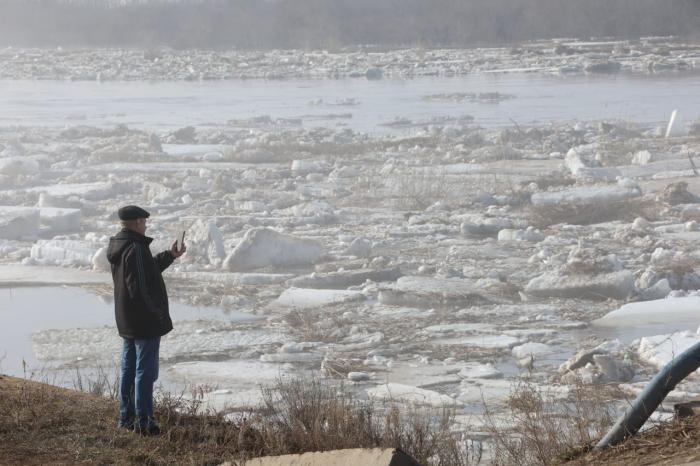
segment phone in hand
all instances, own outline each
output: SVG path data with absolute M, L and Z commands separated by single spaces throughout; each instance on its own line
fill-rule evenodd
M 184 247 L 184 242 L 186 231 L 184 231 L 182 232 L 182 236 L 181 238 L 179 250 L 182 251 Z

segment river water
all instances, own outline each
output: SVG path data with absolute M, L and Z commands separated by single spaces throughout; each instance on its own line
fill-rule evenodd
M 119 340 L 114 319 L 114 305 L 111 298 L 98 295 L 82 288 L 61 286 L 44 287 L 0 288 L 0 318 L 3 323 L 0 327 L 0 373 L 18 376 L 44 375 L 58 366 L 54 363 L 46 363 L 37 359 L 34 352 L 32 337 L 36 333 L 44 330 L 109 327 L 114 331 L 109 332 L 110 340 Z M 170 311 L 172 319 L 176 323 L 186 320 L 196 320 L 236 322 L 258 321 L 259 317 L 240 312 L 233 312 L 213 307 L 197 307 L 173 301 Z M 76 361 L 61 361 L 66 364 Z
M 0 125 L 42 126 L 89 125 L 106 127 L 122 123 L 137 128 L 168 130 L 188 125 L 205 126 L 209 123 L 220 124 L 232 119 L 247 119 L 266 115 L 275 118 L 301 118 L 305 126 L 345 127 L 368 133 L 399 131 L 381 125 L 399 117 L 421 122 L 439 116 L 457 117 L 471 114 L 482 127 L 555 121 L 621 119 L 644 123 L 663 124 L 675 108 L 686 122 L 700 118 L 700 74 L 677 74 L 658 76 L 617 75 L 611 76 L 580 76 L 570 77 L 516 73 L 511 74 L 483 74 L 452 78 L 429 78 L 369 81 L 362 79 L 331 80 L 150 82 L 0 81 Z M 425 96 L 440 94 L 498 92 L 516 97 L 496 104 L 424 100 Z M 354 98 L 353 105 L 338 105 L 349 100 Z

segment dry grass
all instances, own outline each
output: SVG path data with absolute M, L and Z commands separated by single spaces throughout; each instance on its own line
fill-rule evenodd
M 198 397 L 164 394 L 157 396 L 156 415 L 165 433 L 158 437 L 142 437 L 116 427 L 118 406 L 115 400 L 91 392 L 109 392 L 114 380 L 98 373 L 94 381 L 83 375 L 74 384 L 89 392 L 69 390 L 28 380 L 0 376 L 0 456 L 2 464 L 183 464 L 212 465 L 228 461 L 239 462 L 254 456 L 297 453 L 347 448 L 375 447 L 400 448 L 427 466 L 463 466 L 481 462 L 481 444 L 463 439 L 453 431 L 455 411 L 451 409 L 401 408 L 392 404 L 377 405 L 352 395 L 344 386 L 316 378 L 284 379 L 263 390 L 263 404 L 259 409 L 240 416 L 234 421 L 222 414 L 204 411 Z M 622 398 L 612 387 L 575 384 L 564 399 L 525 381 L 513 389 L 505 412 L 497 416 L 486 408 L 486 431 L 491 437 L 489 441 L 490 463 L 495 465 L 612 464 L 682 464 L 685 460 L 700 458 L 700 421 L 694 418 L 677 420 L 670 424 L 658 426 L 632 438 L 623 444 L 602 452 L 592 452 L 591 447 L 609 428 L 614 420 L 610 402 Z
M 295 308 L 290 311 L 283 317 L 285 322 L 292 332 L 302 341 L 313 342 L 336 343 L 339 338 L 332 332 L 348 324 L 340 316 L 335 314 L 329 315 L 329 310 L 325 308 L 321 309 L 299 309 Z M 334 325 L 329 325 L 325 319 L 330 319 Z
M 505 423 L 499 423 L 487 407 L 486 411 L 487 431 L 492 435 L 493 464 L 501 466 L 525 466 L 557 464 L 586 450 L 606 432 L 615 420 L 610 401 L 613 397 L 609 390 L 599 386 L 588 386 L 580 383 L 571 388 L 568 397 L 564 400 L 527 382 L 524 382 L 515 387 L 508 400 Z
M 391 178 L 390 189 L 391 197 L 395 199 L 396 206 L 403 210 L 424 210 L 431 205 L 439 201 L 445 201 L 459 198 L 460 186 L 451 179 L 443 169 L 437 169 L 420 168 L 407 171 Z
M 219 464 L 227 460 L 237 462 L 253 456 L 296 453 L 343 448 L 374 447 L 401 448 L 426 466 L 460 466 L 477 463 L 480 452 L 478 446 L 468 445 L 453 435 L 449 428 L 453 425 L 454 411 L 400 410 L 395 407 L 379 407 L 353 396 L 341 386 L 331 385 L 316 378 L 282 380 L 263 391 L 264 406 L 233 421 L 221 414 L 203 410 L 197 398 L 160 394 L 156 401 L 156 416 L 165 432 L 162 436 L 147 438 L 116 427 L 119 406 L 115 400 L 97 394 L 69 390 L 28 380 L 0 376 L 0 456 L 3 464 L 164 464 Z M 105 381 L 91 382 L 81 375 L 81 382 L 75 384 L 96 393 Z
M 281 454 L 363 447 L 367 448 L 378 447 L 399 448 L 415 458 L 421 465 L 452 466 L 476 464 L 480 457 L 480 449 L 459 440 L 450 430 L 454 422 L 454 411 L 450 409 L 434 410 L 424 410 L 413 408 L 402 410 L 395 406 L 390 406 L 380 409 L 368 401 L 361 400 L 353 396 L 341 386 L 334 386 L 315 378 L 281 380 L 274 387 L 263 390 L 264 407 L 259 416 L 248 423 L 250 437 L 260 439 L 257 443 L 265 447 L 264 454 Z
M 623 465 L 677 465 L 689 463 L 700 460 L 700 420 L 698 416 L 687 418 L 677 418 L 668 423 L 661 424 L 633 437 L 621 444 L 602 451 L 593 451 L 575 458 L 566 463 L 573 466 L 618 464 Z
M 238 452 L 238 434 L 241 426 L 226 421 L 222 415 L 200 412 L 196 402 L 190 402 L 183 397 L 159 396 L 157 400 L 156 415 L 167 433 L 158 438 L 145 438 L 126 430 L 117 428 L 118 408 L 117 402 L 104 396 L 64 389 L 36 382 L 1 376 L 0 382 L 0 456 L 3 464 L 74 464 L 78 463 L 97 464 L 219 464 L 221 457 Z M 83 378 L 83 387 L 97 387 L 99 383 L 89 383 Z

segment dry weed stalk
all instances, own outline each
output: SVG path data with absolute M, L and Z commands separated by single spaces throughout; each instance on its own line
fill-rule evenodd
M 335 386 L 314 377 L 307 379 L 279 379 L 275 386 L 263 389 L 264 407 L 258 418 L 249 424 L 249 428 L 257 432 L 251 436 L 260 438 L 267 454 L 299 453 L 306 451 L 328 450 L 348 448 L 371 448 L 376 447 L 399 448 L 411 455 L 421 464 L 439 466 L 463 466 L 477 463 L 480 458 L 480 448 L 475 444 L 470 445 L 455 436 L 450 429 L 454 422 L 454 409 L 424 410 L 413 408 L 403 411 L 395 406 L 380 409 L 368 401 L 360 400 L 349 393 L 342 385 Z
M 422 210 L 439 201 L 448 201 L 460 198 L 460 185 L 449 177 L 445 169 L 420 168 L 410 169 L 391 178 L 389 187 L 391 195 L 396 201 L 398 208 L 405 210 Z
M 526 381 L 514 386 L 507 404 L 508 410 L 505 424 L 499 425 L 493 413 L 485 406 L 486 428 L 491 435 L 493 454 L 493 464 L 500 466 L 524 466 L 556 464 L 587 449 L 608 430 L 614 421 L 614 415 L 610 403 L 609 391 L 599 386 L 589 386 L 579 382 L 570 388 L 567 398 L 561 399 L 554 394 Z

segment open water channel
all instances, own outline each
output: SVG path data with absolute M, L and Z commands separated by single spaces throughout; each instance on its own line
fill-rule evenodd
M 653 76 L 624 75 L 604 76 L 556 76 L 520 73 L 505 74 L 493 73 L 451 78 L 428 78 L 368 81 L 364 79 L 324 80 L 161 82 L 0 81 L 0 126 L 52 126 L 77 125 L 111 126 L 119 124 L 156 130 L 173 129 L 189 125 L 199 126 L 231 120 L 269 116 L 273 118 L 301 118 L 305 126 L 343 126 L 358 131 L 372 133 L 398 130 L 381 125 L 399 118 L 423 122 L 435 117 L 473 116 L 478 124 L 488 126 L 579 120 L 620 119 L 648 123 L 664 123 L 675 108 L 686 122 L 700 117 L 700 75 L 696 73 Z M 496 104 L 424 99 L 438 94 L 481 93 L 496 92 L 516 97 Z

